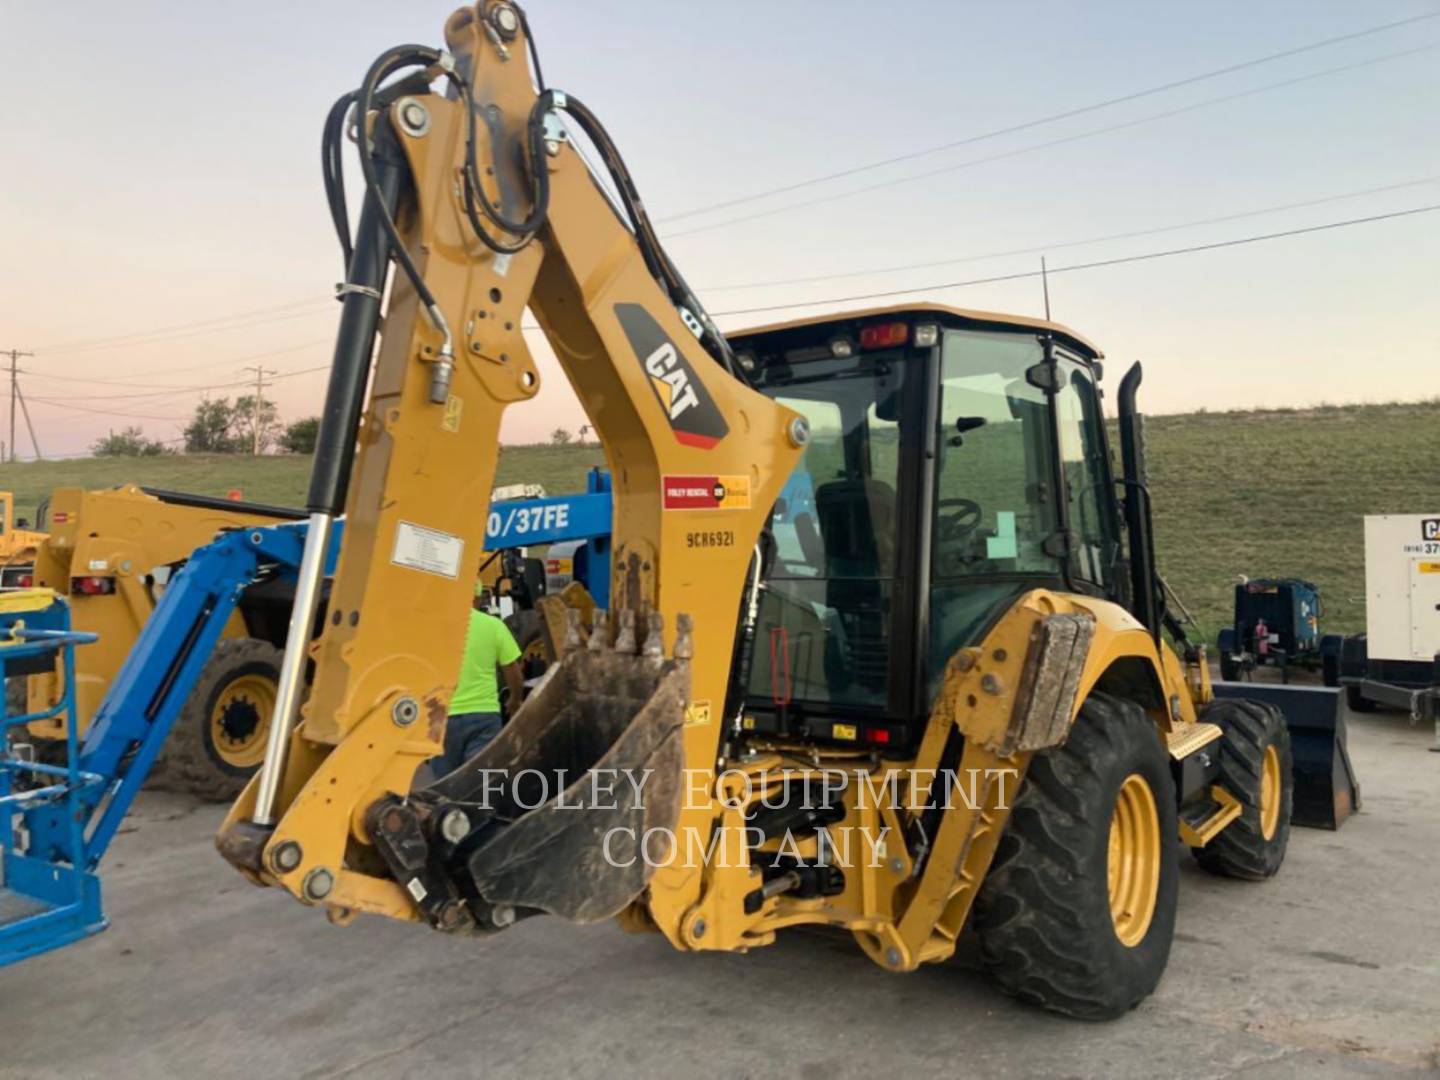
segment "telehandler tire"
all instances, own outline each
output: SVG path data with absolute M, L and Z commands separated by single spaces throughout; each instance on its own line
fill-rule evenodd
M 235 798 L 263 761 L 267 734 L 275 703 L 282 652 L 270 643 L 252 638 L 222 638 L 205 665 L 157 759 L 149 780 L 152 787 L 191 793 L 209 801 L 226 801 Z
M 1219 660 L 1220 671 L 1222 680 L 1228 682 L 1240 681 L 1242 670 L 1239 663 L 1228 652 L 1222 650 Z
M 993 863 L 977 897 L 975 915 L 982 965 L 1002 990 L 1028 1002 L 1078 1018 L 1100 1020 L 1125 1014 L 1153 991 L 1164 971 L 1173 939 L 1178 891 L 1179 847 L 1174 787 L 1167 754 L 1153 723 L 1139 704 L 1096 691 L 1086 700 L 1065 744 L 1035 754 L 1020 788 Z
M 1214 874 L 1248 880 L 1263 880 L 1274 875 L 1283 863 L 1289 836 L 1293 798 L 1292 752 L 1289 732 L 1281 713 L 1272 706 L 1244 699 L 1218 699 L 1201 711 L 1200 719 L 1220 726 L 1224 734 L 1218 745 L 1222 786 L 1242 803 L 1242 814 L 1204 847 L 1191 849 L 1200 866 Z

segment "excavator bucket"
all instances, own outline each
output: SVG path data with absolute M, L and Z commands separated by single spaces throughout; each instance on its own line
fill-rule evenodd
M 410 892 L 431 924 L 447 931 L 494 932 L 525 916 L 547 912 L 583 924 L 615 916 L 641 894 L 665 852 L 679 816 L 683 776 L 683 723 L 689 688 L 690 621 L 682 614 L 673 659 L 663 657 L 661 617 L 651 614 L 644 646 L 637 654 L 633 612 L 623 612 L 613 648 L 604 612 L 597 612 L 588 644 L 579 642 L 579 611 L 572 611 L 565 658 L 553 666 L 498 737 L 458 769 L 401 800 L 385 800 L 371 811 L 372 835 L 398 881 Z
M 1332 688 L 1246 683 L 1216 683 L 1212 686 L 1216 697 L 1246 698 L 1277 707 L 1283 715 L 1291 737 L 1294 792 L 1292 823 L 1299 826 L 1335 830 L 1361 806 L 1360 787 L 1349 757 L 1344 713 L 1338 691 Z

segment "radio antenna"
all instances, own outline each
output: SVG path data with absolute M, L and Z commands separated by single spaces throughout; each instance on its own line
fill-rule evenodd
M 1044 303 L 1045 317 L 1047 321 L 1051 321 L 1051 316 L 1050 299 L 1048 289 L 1048 276 L 1045 256 L 1041 256 L 1041 267 L 1042 287 L 1044 298 Z

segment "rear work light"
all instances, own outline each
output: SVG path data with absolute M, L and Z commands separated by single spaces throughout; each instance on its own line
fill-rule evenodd
M 96 595 L 107 595 L 115 592 L 115 580 L 109 577 L 89 576 L 73 578 L 71 582 L 71 594 Z
M 861 329 L 860 334 L 861 348 L 867 350 L 904 345 L 910 336 L 908 324 L 901 322 L 890 323 L 872 324 Z

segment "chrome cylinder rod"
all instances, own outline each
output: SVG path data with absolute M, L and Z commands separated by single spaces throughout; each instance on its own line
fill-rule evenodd
M 343 307 L 312 467 L 307 504 L 309 523 L 300 565 L 264 762 L 260 772 L 252 822 L 265 826 L 274 825 L 276 801 L 285 768 L 288 746 L 304 685 L 306 664 L 322 588 L 333 523 L 345 505 L 372 357 L 380 319 L 380 306 L 389 264 L 389 245 L 381 220 L 382 206 L 393 213 L 398 201 L 406 164 L 387 123 L 377 122 L 374 143 L 376 186 L 366 193 L 345 285 L 340 289 Z
M 305 666 L 323 584 L 326 558 L 333 522 L 332 515 L 314 511 L 309 517 L 278 683 L 276 701 L 268 733 L 265 757 L 260 771 L 253 820 L 256 824 L 269 825 L 274 823 L 274 808 L 284 770 L 289 741 L 304 684 Z

